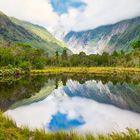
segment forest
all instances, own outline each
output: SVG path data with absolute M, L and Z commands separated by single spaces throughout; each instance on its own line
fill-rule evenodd
M 81 67 L 140 67 L 140 42 L 139 40 L 132 43 L 132 51 L 127 53 L 123 52 L 124 51 L 118 52 L 114 51 L 114 53 L 110 55 L 110 54 L 105 52 L 101 55 L 97 54 L 87 55 L 83 52 L 78 53 L 80 54 L 75 54 L 69 55 L 65 49 L 64 49 L 62 54 L 58 54 L 57 50 L 54 56 L 49 56 L 48 53 L 40 49 L 32 48 L 30 45 L 26 44 L 18 43 L 9 47 L 1 47 L 0 50 L 0 67 L 3 68 L 9 67 L 20 68 L 24 70 L 31 69 L 42 69 L 48 67 L 76 67 L 74 66 Z

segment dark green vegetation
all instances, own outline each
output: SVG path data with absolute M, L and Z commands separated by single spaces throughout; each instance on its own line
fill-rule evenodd
M 7 48 L 5 47 L 10 47 L 20 42 L 21 43 L 27 44 L 35 48 L 43 49 L 44 50 L 50 55 L 56 54 L 55 53 L 56 50 L 61 53 L 66 45 L 61 42 L 57 40 L 44 28 L 40 26 L 32 24 L 28 22 L 23 21 L 13 18 L 11 18 L 5 15 L 1 12 L 0 13 L 0 48 L 2 47 Z
M 40 49 L 36 49 L 31 47 L 31 46 L 24 44 L 19 43 L 11 47 L 1 48 L 0 49 L 0 66 L 2 67 L 10 65 L 14 67 L 19 67 L 23 69 L 37 68 L 40 69 L 46 66 L 47 53 Z
M 73 132 L 66 133 L 66 132 L 47 133 L 46 134 L 43 130 L 39 130 L 31 131 L 27 128 L 19 128 L 9 119 L 3 116 L 1 112 L 0 114 L 0 140 L 30 140 L 28 139 L 33 140 L 139 140 L 140 138 L 140 136 L 138 132 L 134 130 L 130 129 L 128 129 L 128 133 L 114 133 L 106 135 L 101 135 L 94 136 L 93 134 L 89 134 L 83 135 L 77 134 Z
M 132 45 L 133 49 L 137 49 L 137 51 L 140 51 L 140 41 L 136 41 L 135 43 L 134 41 Z
M 83 52 L 82 52 L 78 54 L 74 54 L 70 56 L 68 56 L 66 51 L 63 51 L 63 54 L 61 55 L 58 54 L 58 52 L 56 52 L 56 57 L 54 58 L 48 59 L 47 65 L 52 66 L 85 66 L 89 67 L 94 66 L 99 67 L 103 66 L 108 67 L 140 67 L 140 41 L 137 41 L 131 44 L 133 50 L 132 51 L 128 53 L 124 53 L 123 51 L 119 52 L 113 51 L 115 52 L 111 55 L 105 52 L 102 55 L 96 54 L 87 55 Z
M 0 80 L 0 109 L 5 110 L 9 108 L 12 104 L 20 100 L 27 98 L 29 98 L 39 91 L 44 85 L 44 83 L 46 83 L 48 79 L 47 77 L 16 77 L 12 76 L 14 77 L 5 77 L 1 79 Z
M 140 68 L 140 41 L 137 41 L 132 44 L 133 51 L 129 53 L 124 53 L 122 50 L 120 54 L 115 51 L 111 56 L 107 53 L 103 53 L 102 55 L 94 54 L 90 55 L 86 55 L 83 51 L 79 54 L 68 55 L 67 51 L 63 49 L 63 53 L 61 55 L 57 50 L 55 56 L 49 57 L 47 53 L 40 49 L 37 49 L 33 48 L 29 45 L 18 43 L 17 44 L 12 46 L 13 47 L 1 47 L 0 50 L 0 59 L 1 73 L 7 73 L 8 69 L 17 68 L 18 68 L 18 71 L 23 71 L 21 70 L 28 72 L 32 69 L 42 69 L 48 66 L 49 67 L 53 66 L 66 67 L 94 67 L 136 67 Z M 11 72 L 13 71 L 9 72 L 9 76 L 12 73 L 18 73 L 16 72 Z M 20 73 L 24 73 L 22 72 L 17 72 Z
M 88 31 L 76 32 L 72 31 L 67 34 L 64 39 L 66 43 L 73 47 L 71 48 L 79 49 L 81 46 L 90 53 L 97 49 L 98 51 L 98 52 L 102 53 L 105 51 L 111 53 L 115 50 L 118 51 L 122 51 L 126 52 L 131 51 L 131 43 L 136 40 L 139 40 L 140 38 L 140 17 L 137 17 L 137 18 L 125 20 L 117 23 L 115 24 L 102 26 L 95 29 L 89 30 Z M 88 50 L 89 48 L 89 52 Z

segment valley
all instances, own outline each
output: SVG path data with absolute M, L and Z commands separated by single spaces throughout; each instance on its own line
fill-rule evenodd
M 91 1 L 84 1 L 63 0 L 54 2 L 50 1 L 42 1 L 42 8 L 37 10 L 40 4 L 28 5 L 26 1 L 24 6 L 28 9 L 21 13 L 21 15 L 15 16 L 0 11 L 0 139 L 3 140 L 97 140 L 139 140 L 140 138 L 140 49 L 140 15 L 130 16 L 125 16 L 109 22 L 100 21 L 97 17 L 93 16 L 93 21 L 88 24 L 94 11 L 87 14 L 83 12 L 93 5 L 86 4 Z M 109 20 L 111 17 L 107 15 L 105 20 Z M 100 7 L 96 6 L 95 11 Z M 51 11 L 53 14 L 48 15 Z M 45 6 L 47 2 L 47 9 Z M 109 7 L 107 11 L 111 9 Z M 96 25 L 98 22 L 99 26 Z M 22 17 L 21 19 L 17 17 Z M 29 21 L 25 19 L 30 19 Z M 85 23 L 87 24 L 85 28 Z

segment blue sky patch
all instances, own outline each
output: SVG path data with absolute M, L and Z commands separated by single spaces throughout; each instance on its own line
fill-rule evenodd
M 80 1 L 81 0 L 50 0 L 52 6 L 55 12 L 56 12 L 60 15 L 68 12 L 69 8 L 72 8 L 70 7 L 79 9 L 82 8 L 82 9 L 87 5 L 85 3 Z
M 60 112 L 58 112 L 54 115 L 53 115 L 51 120 L 48 126 L 49 130 L 52 131 L 68 130 L 69 130 L 71 129 L 79 126 L 85 124 L 85 122 L 82 116 L 80 116 L 77 118 L 73 119 L 69 119 L 67 115 L 68 114 L 64 114 Z

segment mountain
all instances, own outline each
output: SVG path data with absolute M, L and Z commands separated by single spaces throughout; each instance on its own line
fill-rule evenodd
M 129 83 L 118 83 L 115 85 L 111 82 L 109 82 L 105 84 L 101 81 L 97 81 L 91 80 L 92 81 L 87 81 L 83 84 L 78 83 L 80 82 L 69 80 L 66 85 L 66 86 L 60 89 L 59 90 L 60 93 L 65 94 L 70 97 L 80 97 L 94 100 L 100 103 L 109 104 L 116 106 L 123 109 L 130 110 L 138 112 L 140 112 L 140 106 L 139 99 L 140 97 L 138 95 L 140 88 L 140 84 L 136 85 Z M 59 95 L 58 94 L 57 92 L 55 96 Z
M 115 24 L 102 26 L 96 28 L 91 30 L 84 31 L 78 32 L 72 31 L 67 34 L 64 38 L 64 40 L 67 44 L 68 45 L 70 50 L 71 50 L 75 53 L 78 53 L 82 51 L 86 52 L 88 54 L 98 54 L 96 53 L 102 54 L 103 52 L 107 52 L 111 53 L 116 50 L 116 51 L 120 51 L 122 50 L 126 52 L 131 50 L 131 43 L 135 40 L 136 40 L 140 39 L 140 17 L 138 17 L 136 18 L 130 19 L 119 22 Z
M 6 46 L 10 44 L 21 43 L 23 43 L 31 45 L 32 47 L 39 48 L 43 49 L 48 52 L 48 54 L 52 55 L 53 54 L 57 51 L 61 53 L 63 53 L 62 52 L 66 46 L 63 42 L 61 42 L 54 38 L 52 34 L 48 32 L 48 30 L 43 27 L 24 21 L 14 18 L 9 17 L 4 14 L 1 11 L 0 14 L 0 46 L 6 45 L 4 46 Z
M 48 80 L 40 90 L 37 94 L 36 92 L 35 95 L 30 97 L 31 98 L 26 98 L 19 101 L 18 101 L 10 106 L 10 109 L 14 109 L 20 106 L 27 105 L 37 102 L 41 101 L 47 98 L 47 96 L 48 96 L 55 90 L 56 86 L 56 84 L 54 80 Z M 59 81 L 58 86 L 62 86 L 62 83 L 60 82 Z

